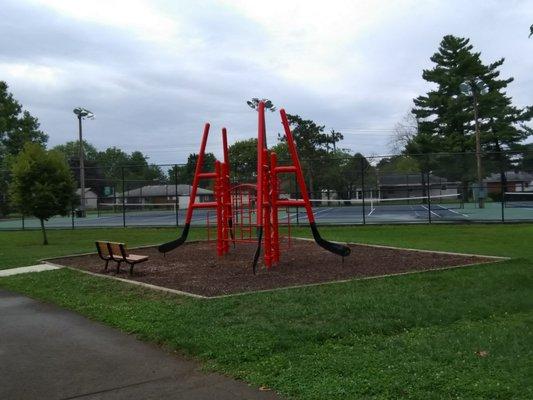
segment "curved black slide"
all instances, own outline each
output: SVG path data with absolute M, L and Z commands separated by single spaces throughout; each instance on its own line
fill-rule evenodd
M 351 253 L 351 249 L 347 246 L 337 243 L 330 242 L 322 238 L 319 232 L 315 222 L 311 222 L 310 225 L 315 242 L 320 246 L 325 249 L 332 253 L 345 257 Z
M 181 236 L 174 240 L 163 244 L 158 247 L 159 252 L 164 253 L 171 251 L 183 244 L 186 240 L 189 232 L 190 224 L 185 224 L 183 231 Z
M 233 248 L 237 247 L 236 246 L 236 243 L 233 228 L 233 220 L 230 216 L 230 218 L 228 218 L 228 223 L 230 236 L 233 244 Z
M 262 237 L 263 229 L 262 227 L 258 227 L 257 230 L 257 237 L 258 241 L 256 250 L 254 256 L 252 267 L 254 275 L 256 274 L 257 265 L 261 250 Z

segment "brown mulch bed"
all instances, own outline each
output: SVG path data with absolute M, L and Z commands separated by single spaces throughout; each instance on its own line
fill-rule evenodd
M 224 257 L 218 258 L 214 242 L 195 242 L 187 243 L 164 256 L 154 247 L 144 248 L 133 251 L 134 254 L 149 255 L 149 261 L 136 265 L 133 276 L 128 273 L 129 267 L 123 264 L 119 277 L 205 296 L 213 296 L 349 279 L 427 270 L 478 263 L 494 262 L 494 259 L 480 256 L 468 256 L 357 245 L 350 245 L 352 253 L 342 261 L 341 257 L 332 254 L 324 250 L 311 241 L 293 239 L 291 247 L 282 249 L 281 263 L 267 271 L 260 262 L 257 275 L 252 274 L 251 264 L 256 245 L 246 244 L 239 244 Z M 116 276 L 115 262 L 110 262 L 108 273 L 103 270 L 104 262 L 95 254 L 53 259 L 54 263 L 102 274 Z

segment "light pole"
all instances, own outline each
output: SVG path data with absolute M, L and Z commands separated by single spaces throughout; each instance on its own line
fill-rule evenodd
M 90 111 L 80 107 L 76 107 L 73 111 L 77 116 L 78 120 L 79 132 L 79 149 L 80 171 L 80 216 L 85 218 L 85 182 L 84 159 L 83 139 L 82 132 L 82 118 L 94 118 L 94 114 Z
M 485 200 L 485 195 L 483 191 L 483 176 L 482 171 L 481 148 L 478 107 L 478 95 L 481 94 L 486 93 L 486 88 L 484 84 L 481 80 L 477 79 L 471 81 L 465 82 L 460 85 L 460 90 L 467 95 L 472 96 L 474 116 L 475 132 L 476 156 L 478 191 L 478 200 L 479 208 L 484 208 Z

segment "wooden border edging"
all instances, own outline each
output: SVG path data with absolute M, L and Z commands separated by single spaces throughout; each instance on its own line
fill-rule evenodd
M 137 281 L 122 278 L 115 276 L 105 275 L 92 272 L 68 266 L 53 263 L 46 261 L 42 261 L 43 264 L 51 265 L 63 269 L 67 269 L 79 272 L 100 278 L 104 278 L 113 280 L 117 280 L 123 282 L 147 288 L 166 292 L 179 295 L 202 299 L 209 299 L 214 297 L 209 297 L 196 294 L 190 292 L 186 292 L 164 287 Z
M 399 250 L 418 252 L 443 254 L 484 258 L 494 260 L 488 261 L 436 268 L 425 270 L 411 271 L 373 276 L 359 277 L 355 277 L 348 279 L 281 287 L 269 289 L 265 289 L 212 296 L 206 296 L 165 287 L 109 275 L 105 275 L 92 272 L 81 269 L 54 263 L 48 260 L 61 259 L 67 257 L 71 257 L 96 254 L 96 252 L 83 253 L 54 257 L 38 260 L 41 263 L 84 273 L 92 276 L 116 280 L 127 283 L 150 289 L 164 292 L 203 300 L 218 299 L 249 295 L 259 293 L 264 293 L 326 285 L 392 277 L 397 276 L 435 272 L 446 270 L 506 261 L 511 259 L 510 257 L 494 256 L 475 254 L 428 250 L 422 249 L 405 248 L 383 245 L 379 245 L 351 242 L 346 242 L 332 241 L 335 243 Z M 157 245 L 142 245 L 131 249 L 140 249 L 153 247 Z M 310 238 L 293 237 L 297 240 L 314 241 Z M 187 243 L 202 242 L 207 240 L 192 240 Z

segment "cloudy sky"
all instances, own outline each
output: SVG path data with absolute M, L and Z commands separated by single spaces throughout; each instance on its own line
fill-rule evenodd
M 227 126 L 231 142 L 255 136 L 256 115 L 244 102 L 251 97 L 269 97 L 275 105 L 344 133 L 343 147 L 369 155 L 390 153 L 389 140 L 394 126 L 412 106 L 412 99 L 430 88 L 421 78 L 422 69 L 432 67 L 429 58 L 436 50 L 442 37 L 447 34 L 468 37 L 487 63 L 504 56 L 503 76 L 516 78 L 508 91 L 518 106 L 533 104 L 533 37 L 528 39 L 529 27 L 533 22 L 533 1 L 463 1 L 335 1 L 240 1 L 150 1 L 0 0 L 0 80 L 5 80 L 16 98 L 38 119 L 50 137 L 50 146 L 76 139 L 77 127 L 72 109 L 77 106 L 85 107 L 96 113 L 96 119 L 84 123 L 85 138 L 99 149 L 117 145 L 127 151 L 142 150 L 155 163 L 184 162 L 188 153 L 197 151 L 204 122 L 211 121 L 213 130 L 208 149 L 220 155 L 220 127 Z M 278 113 L 267 116 L 270 142 L 280 130 Z

